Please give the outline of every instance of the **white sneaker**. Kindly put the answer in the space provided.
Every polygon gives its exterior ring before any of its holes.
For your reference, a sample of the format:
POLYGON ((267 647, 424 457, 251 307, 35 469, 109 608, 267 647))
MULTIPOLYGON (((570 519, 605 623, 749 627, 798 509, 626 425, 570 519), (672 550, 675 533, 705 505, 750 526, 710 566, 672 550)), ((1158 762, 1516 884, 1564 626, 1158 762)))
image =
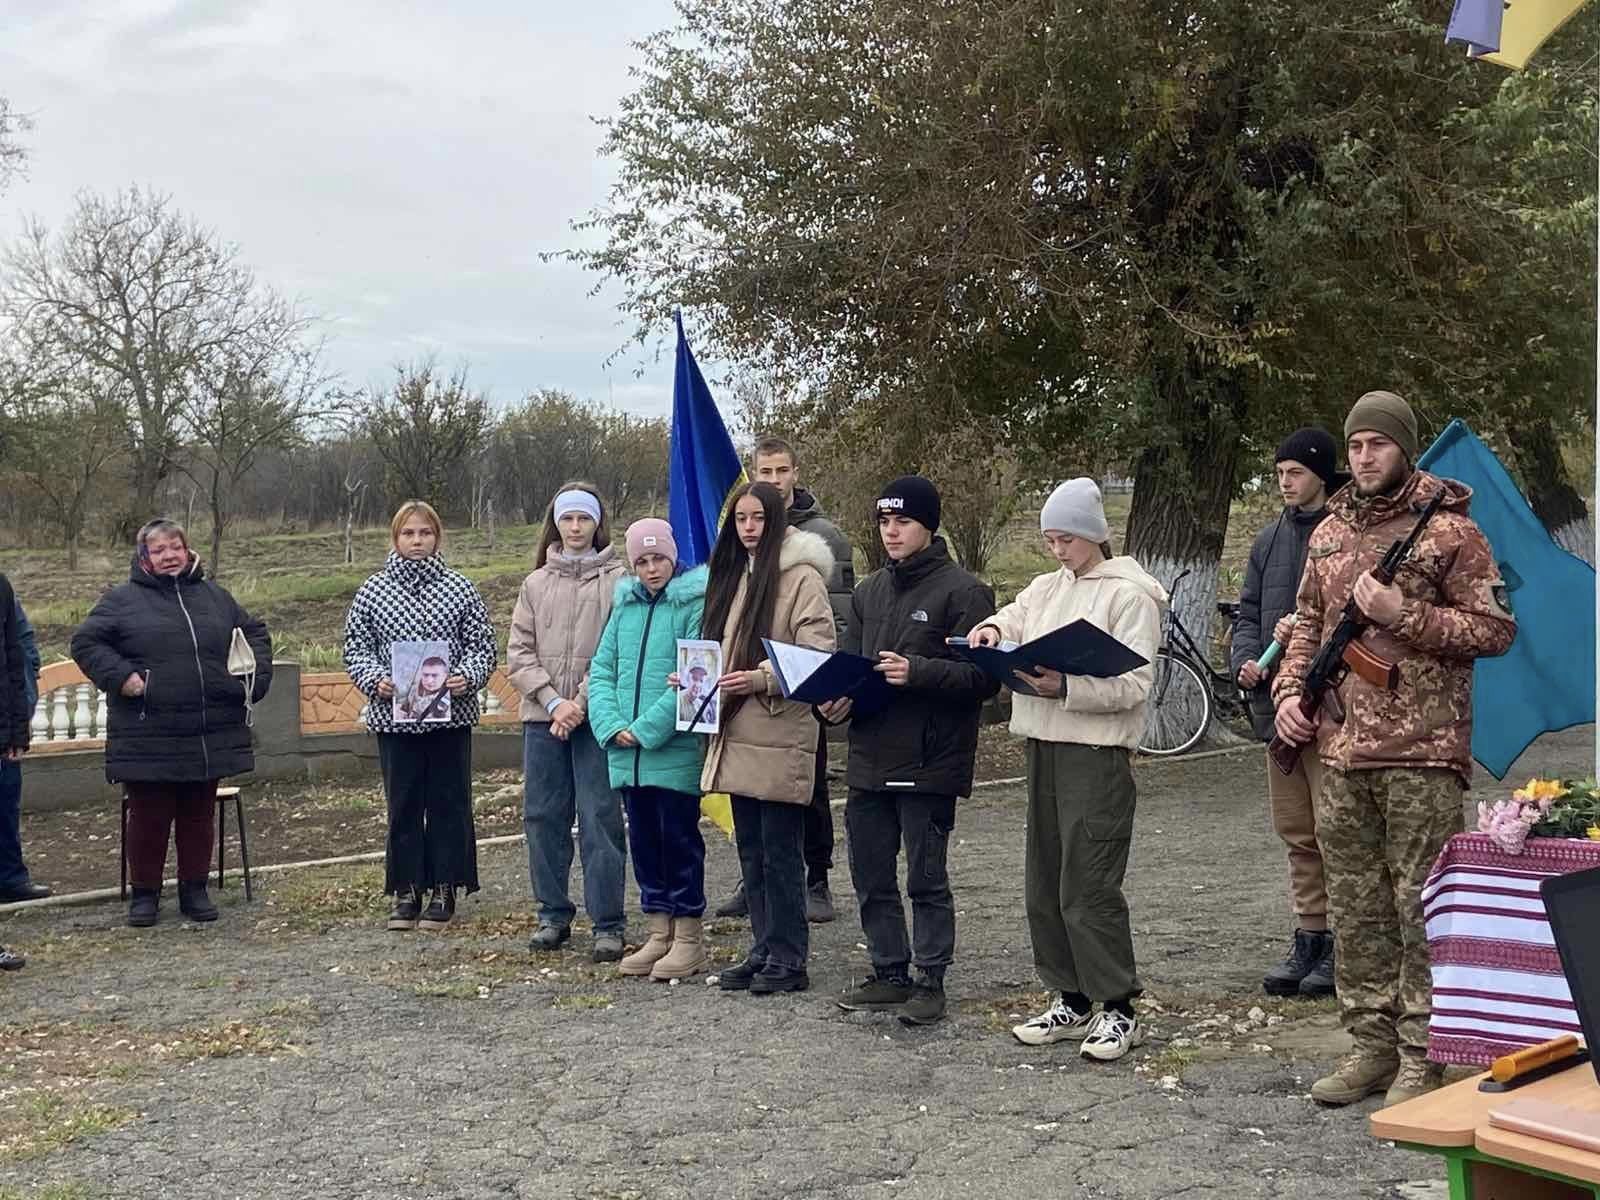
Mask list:
POLYGON ((1077 1013, 1058 996, 1046 1012, 1012 1028, 1012 1032, 1018 1041, 1026 1045, 1038 1046, 1047 1045, 1066 1040, 1080 1041, 1086 1037, 1095 1019, 1091 1012, 1077 1013))
POLYGON ((1136 1019, 1113 1009, 1103 1009, 1094 1019, 1092 1027, 1082 1036, 1081 1055, 1103 1061, 1113 1061, 1125 1055, 1128 1050, 1143 1043, 1145 1033, 1136 1019))

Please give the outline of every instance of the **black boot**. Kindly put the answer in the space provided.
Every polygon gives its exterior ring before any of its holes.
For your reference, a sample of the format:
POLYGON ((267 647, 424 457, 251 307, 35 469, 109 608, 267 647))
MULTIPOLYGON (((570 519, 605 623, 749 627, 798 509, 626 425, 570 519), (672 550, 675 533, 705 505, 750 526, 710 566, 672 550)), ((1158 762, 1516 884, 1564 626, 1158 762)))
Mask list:
POLYGON ((1312 970, 1300 980, 1297 993, 1302 997, 1313 998, 1330 996, 1335 993, 1335 942, 1333 932, 1327 931, 1315 935, 1321 940, 1321 951, 1312 970))
POLYGON ((420 891, 414 884, 409 887, 396 891, 394 905, 387 919, 386 929, 393 931, 407 931, 415 929, 421 912, 421 900, 420 891))
POLYGON ((435 931, 447 928, 454 915, 455 909, 455 896, 453 884, 436 884, 434 888, 428 905, 419 918, 418 929, 435 931))
POLYGON ((132 927, 146 927, 153 926, 158 922, 160 890, 135 887, 131 889, 131 899, 126 923, 132 927))
POLYGON ((1322 940, 1327 934, 1301 929, 1296 929, 1290 952, 1284 961, 1267 973, 1263 980, 1263 987, 1268 994, 1276 996, 1291 996, 1299 994, 1301 980, 1311 973, 1322 954, 1322 940))
POLYGON ((748 917, 748 904, 744 885, 742 881, 729 898, 716 908, 715 915, 724 918, 748 917))
POLYGON ((206 880, 202 879, 195 881, 180 881, 178 885, 180 912, 192 921, 201 922, 209 922, 218 919, 218 909, 208 896, 206 880))

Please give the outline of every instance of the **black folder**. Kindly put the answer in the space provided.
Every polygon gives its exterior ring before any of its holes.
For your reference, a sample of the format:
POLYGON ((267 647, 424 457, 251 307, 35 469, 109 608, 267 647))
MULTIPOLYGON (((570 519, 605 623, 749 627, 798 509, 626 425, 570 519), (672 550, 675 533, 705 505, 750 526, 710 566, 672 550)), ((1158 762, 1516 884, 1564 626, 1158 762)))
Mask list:
POLYGON ((1038 695, 1031 686, 1015 675, 1015 671, 1031 672, 1040 667, 1050 668, 1063 674, 1102 678, 1116 677, 1148 664, 1147 659, 1086 619, 1078 619, 1030 642, 1010 648, 970 646, 964 638, 952 638, 947 641, 987 673, 1015 691, 1026 695, 1038 695))
POLYGON ((846 697, 852 700, 853 715, 866 715, 886 706, 892 698, 893 688, 876 669, 873 660, 843 651, 829 653, 763 638, 763 646, 785 699, 815 705, 846 697))

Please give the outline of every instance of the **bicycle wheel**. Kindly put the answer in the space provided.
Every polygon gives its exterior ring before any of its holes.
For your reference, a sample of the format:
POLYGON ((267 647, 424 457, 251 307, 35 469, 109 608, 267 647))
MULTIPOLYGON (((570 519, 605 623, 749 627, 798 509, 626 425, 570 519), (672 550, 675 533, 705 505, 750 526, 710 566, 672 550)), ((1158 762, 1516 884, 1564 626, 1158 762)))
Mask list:
POLYGON ((1148 699, 1145 731, 1139 745, 1140 752, 1155 756, 1172 756, 1186 752, 1198 742, 1211 722, 1212 695, 1195 666, 1182 657, 1161 649, 1154 664, 1155 680, 1148 699))

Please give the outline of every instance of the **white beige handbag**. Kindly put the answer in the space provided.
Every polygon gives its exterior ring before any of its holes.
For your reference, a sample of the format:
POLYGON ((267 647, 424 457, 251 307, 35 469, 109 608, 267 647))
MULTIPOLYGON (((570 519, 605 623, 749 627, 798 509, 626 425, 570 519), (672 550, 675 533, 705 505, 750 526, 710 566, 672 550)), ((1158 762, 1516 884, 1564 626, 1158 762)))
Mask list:
POLYGON ((255 654, 242 629, 234 626, 227 657, 227 669, 229 674, 240 678, 243 684, 247 727, 253 725, 253 693, 257 670, 255 654))

